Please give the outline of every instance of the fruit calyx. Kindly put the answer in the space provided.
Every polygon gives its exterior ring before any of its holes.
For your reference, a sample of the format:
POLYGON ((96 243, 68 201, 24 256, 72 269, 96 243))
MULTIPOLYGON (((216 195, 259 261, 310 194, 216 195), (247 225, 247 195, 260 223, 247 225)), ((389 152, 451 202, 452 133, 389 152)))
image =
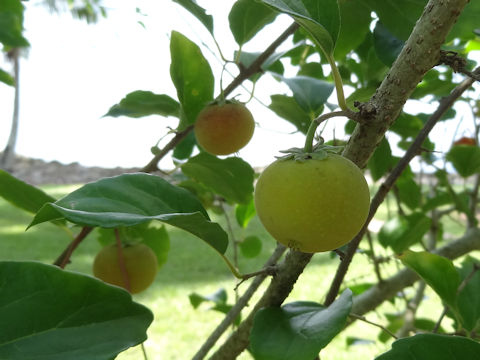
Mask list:
POLYGON ((322 160, 328 157, 328 154, 339 154, 343 150, 343 146, 336 146, 328 145, 324 144, 323 138, 317 144, 312 147, 312 151, 308 152, 303 148, 292 148, 285 150, 279 151, 287 155, 276 157, 277 159, 282 160, 293 160, 299 162, 304 162, 311 159, 318 160, 322 160))

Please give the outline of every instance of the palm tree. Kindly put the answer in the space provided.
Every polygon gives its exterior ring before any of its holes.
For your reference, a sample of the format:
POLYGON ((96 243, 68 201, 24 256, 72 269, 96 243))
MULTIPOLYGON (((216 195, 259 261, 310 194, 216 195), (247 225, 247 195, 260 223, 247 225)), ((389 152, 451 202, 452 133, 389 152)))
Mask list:
MULTIPOLYGON (((12 124, 8 141, 6 146, 0 158, 0 168, 8 170, 12 167, 15 154, 15 150, 19 123, 19 113, 20 95, 19 86, 20 62, 19 60, 21 47, 13 47, 7 51, 7 58, 12 62, 13 66, 14 89, 15 89, 12 124)), ((41 0, 42 3, 48 7, 53 12, 65 11, 67 7, 74 17, 85 20, 89 23, 96 23, 99 18, 99 14, 106 18, 106 10, 101 4, 101 0, 83 0, 80 5, 75 4, 74 0, 41 0)))

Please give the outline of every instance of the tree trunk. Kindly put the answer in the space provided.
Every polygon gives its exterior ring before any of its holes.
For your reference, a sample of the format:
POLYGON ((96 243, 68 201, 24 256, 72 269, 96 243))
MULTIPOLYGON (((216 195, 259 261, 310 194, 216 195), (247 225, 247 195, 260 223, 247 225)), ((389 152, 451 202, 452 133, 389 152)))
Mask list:
POLYGON ((15 87, 14 104, 12 122, 11 130, 7 144, 0 159, 0 167, 9 170, 13 165, 13 163, 15 152, 19 122, 19 102, 20 98, 19 87, 19 70, 20 72, 19 64, 20 50, 21 49, 17 48, 10 51, 8 55, 13 63, 15 87))

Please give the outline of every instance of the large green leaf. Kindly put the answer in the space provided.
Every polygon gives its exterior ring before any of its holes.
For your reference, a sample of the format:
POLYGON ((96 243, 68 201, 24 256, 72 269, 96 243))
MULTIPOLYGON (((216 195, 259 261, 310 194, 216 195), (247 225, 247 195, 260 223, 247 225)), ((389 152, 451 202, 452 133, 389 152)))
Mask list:
POLYGON ((56 199, 47 194, 39 188, 28 184, 10 174, 4 170, 0 169, 0 196, 12 204, 22 209, 35 214, 45 203, 54 202, 56 199))
POLYGON ((396 253, 400 253, 407 249, 412 245, 420 241, 430 228, 431 224, 431 219, 424 214, 419 212, 417 212, 406 216, 396 217, 389 220, 383 225, 378 234, 378 239, 381 245, 385 247, 390 246, 396 253))
POLYGON ((109 360, 128 348, 142 342, 147 338, 146 331, 154 317, 149 309, 132 301, 131 295, 122 289, 108 285, 92 277, 62 270, 57 267, 34 262, 9 262, 0 262, 0 330, 0 359, 17 360, 109 360))
MULTIPOLYGON (((279 59, 287 52, 281 52, 279 53, 274 53, 265 60, 261 66, 262 72, 253 74, 249 79, 254 82, 262 76, 265 71, 269 71, 273 73, 282 75, 284 73, 284 69, 283 65, 279 59)), ((235 57, 238 58, 239 65, 247 69, 259 56, 262 52, 249 52, 241 51, 239 55, 235 51, 235 57)))
POLYGON ((340 12, 337 0, 260 0, 264 3, 283 13, 290 15, 301 26, 310 34, 317 45, 321 48, 323 52, 329 56, 333 55, 334 50, 340 29, 340 12))
POLYGON ((480 352, 480 343, 464 337, 433 334, 417 334, 417 335, 400 339, 394 342, 391 350, 376 358, 376 360, 476 360, 480 352))
POLYGON ((400 177, 396 181, 395 185, 398 191, 398 196, 400 201, 405 204, 411 209, 413 210, 420 206, 421 200, 421 188, 415 180, 415 176, 412 172, 408 171, 404 171, 400 177))
POLYGON ((203 152, 189 160, 181 166, 183 172, 188 176, 194 179, 220 195, 233 202, 246 204, 252 199, 253 189, 254 171, 250 165, 238 157, 232 157, 221 159, 207 153, 203 152))
POLYGON ((480 261, 472 257, 467 257, 463 262, 461 268, 458 270, 460 274, 462 281, 465 281, 464 285, 458 294, 457 300, 457 304, 461 322, 464 328, 469 331, 480 330, 480 271, 478 270, 474 271, 474 267, 478 268, 480 265, 480 261))
POLYGON ((367 165, 373 180, 377 181, 389 171, 393 163, 393 160, 391 148, 387 139, 384 137, 370 159, 369 160, 367 165))
POLYGON ((336 44, 334 53, 336 59, 340 59, 361 44, 365 36, 369 30, 369 26, 371 21, 371 10, 363 2, 356 0, 339 0, 341 24, 340 30, 336 44))
POLYGON ((275 18, 277 14, 268 7, 254 0, 237 0, 232 7, 228 17, 231 31, 236 41, 239 45, 242 45, 251 39, 266 25, 272 22, 275 18))
POLYGON ((85 226, 112 228, 135 225, 154 220, 158 220, 190 232, 206 242, 223 255, 228 245, 228 237, 224 230, 216 223, 210 221, 207 213, 198 199, 187 190, 173 185, 160 177, 141 173, 135 174, 126 174, 101 180, 87 184, 64 197, 56 202, 45 204, 35 216, 29 227, 44 222, 64 218, 74 223, 85 226))
POLYGON ((312 120, 311 115, 302 108, 294 98, 286 95, 276 94, 271 96, 271 103, 268 107, 273 111, 279 116, 293 124, 300 132, 306 134, 312 120))
POLYGON ((137 90, 128 94, 117 104, 111 107, 107 113, 103 116, 113 116, 111 117, 127 116, 136 118, 150 115, 173 116, 178 117, 180 106, 178 102, 167 95, 163 94, 154 94, 154 92, 137 90))
POLYGON ((389 31, 379 20, 376 24, 373 34, 374 42, 374 47, 377 55, 380 60, 386 65, 390 67, 394 62, 400 53, 404 45, 403 41, 397 38, 392 34, 389 31))
POLYGON ((203 55, 199 47, 183 35, 173 30, 171 37, 170 47, 171 57, 170 76, 176 88, 178 98, 182 107, 182 127, 192 125, 195 121, 198 114, 205 106, 209 102, 213 100, 214 84, 214 79, 212 71, 208 62, 203 55))
POLYGON ((315 78, 304 76, 296 76, 291 78, 281 77, 282 81, 286 83, 293 92, 293 96, 302 109, 313 118, 318 116, 321 112, 324 105, 334 89, 334 84, 326 81, 315 78))
POLYGON ((251 219, 255 216, 256 212, 253 197, 250 202, 246 204, 238 204, 235 208, 235 215, 237 222, 242 228, 246 228, 251 219))
POLYGON ((455 38, 459 38, 463 40, 471 39, 475 39, 475 34, 474 30, 477 28, 478 30, 478 19, 480 12, 480 1, 470 1, 465 7, 458 18, 455 24, 450 32, 447 37, 447 42, 455 38))
POLYGON ((441 256, 424 251, 420 252, 414 252, 407 249, 400 257, 401 261, 407 266, 416 272, 440 297, 445 303, 449 305, 452 310, 456 309, 456 303, 457 291, 460 284, 460 277, 451 260, 441 256))
POLYGON ((196 0, 171 0, 176 3, 182 6, 198 19, 207 29, 213 36, 213 31, 214 27, 213 18, 212 16, 207 14, 205 10, 197 4, 196 0))
POLYGON ((394 36, 404 41, 408 38, 416 22, 420 16, 428 0, 407 0, 403 1, 393 0, 361 0, 370 7, 370 9, 376 13, 383 24, 394 36))
POLYGON ((476 146, 464 145, 454 145, 449 151, 446 156, 446 159, 451 162, 451 163, 460 176, 465 178, 470 176, 476 173, 480 172, 480 147, 476 146))
POLYGON ((415 115, 407 114, 409 113, 402 112, 398 118, 395 121, 390 130, 398 134, 403 138, 416 137, 418 133, 423 127, 423 123, 422 119, 415 115))
POLYGON ((14 86, 15 82, 12 76, 8 73, 0 68, 0 82, 10 86, 14 86))
POLYGON ((434 69, 427 72, 412 94, 410 98, 419 99, 426 96, 430 96, 441 97, 449 95, 456 85, 452 80, 452 72, 450 71, 444 72, 442 73, 434 69))
POLYGON ((24 7, 21 1, 17 0, 2 0, 0 3, 0 43, 12 48, 25 47, 29 46, 28 41, 23 36, 23 19, 24 7))
POLYGON ((250 336, 250 349, 256 360, 305 360, 314 359, 318 354, 344 327, 352 306, 352 292, 347 288, 336 301, 326 308, 319 304, 313 302, 301 301, 288 304, 281 307, 270 307, 259 310, 255 316, 252 330, 250 336))

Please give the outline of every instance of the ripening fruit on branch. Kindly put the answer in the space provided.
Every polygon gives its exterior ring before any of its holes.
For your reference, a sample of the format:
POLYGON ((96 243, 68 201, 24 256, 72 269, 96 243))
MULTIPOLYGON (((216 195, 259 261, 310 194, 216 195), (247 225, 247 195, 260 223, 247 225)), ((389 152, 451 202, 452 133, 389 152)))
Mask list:
POLYGON ((255 191, 255 204, 257 213, 266 230, 279 242, 293 249, 309 253, 321 252, 337 249, 351 240, 359 231, 364 224, 368 215, 370 198, 368 185, 360 169, 348 159, 336 154, 329 154, 323 159, 315 158, 299 161, 292 159, 279 159, 268 166, 259 177, 255 191))
POLYGON ((470 137, 466 137, 464 136, 457 140, 452 144, 457 145, 461 145, 476 146, 476 141, 475 139, 470 137))
POLYGON ((157 258, 152 249, 144 244, 123 245, 122 250, 128 281, 128 287, 125 281, 124 275, 120 266, 118 255, 118 250, 116 244, 107 245, 96 255, 93 265, 93 270, 94 276, 110 284, 122 287, 128 290, 133 294, 138 293, 148 288, 154 281, 158 268, 157 258))
POLYGON ((253 135, 255 125, 253 117, 249 110, 242 103, 226 103, 224 104, 213 104, 206 107, 199 113, 194 126, 194 131, 197 142, 204 150, 214 155, 227 155, 237 152, 249 142, 253 135))

